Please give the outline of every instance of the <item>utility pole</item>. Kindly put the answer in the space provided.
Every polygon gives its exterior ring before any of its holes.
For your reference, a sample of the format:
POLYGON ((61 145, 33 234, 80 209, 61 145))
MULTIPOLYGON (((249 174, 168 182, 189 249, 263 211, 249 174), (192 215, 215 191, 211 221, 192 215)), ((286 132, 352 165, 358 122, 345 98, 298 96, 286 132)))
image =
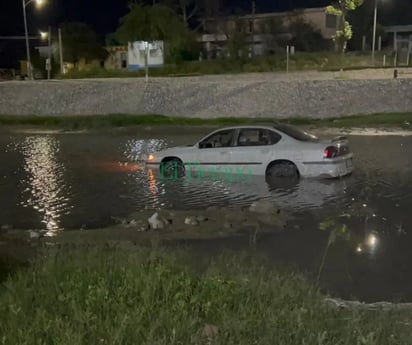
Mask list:
POLYGON ((61 74, 64 74, 63 57, 63 48, 62 41, 61 28, 58 29, 59 44, 59 48, 60 62, 61 74))
POLYGON ((51 26, 49 26, 48 39, 48 55, 47 72, 47 77, 49 81, 51 77, 51 33, 51 26))
POLYGON ((25 30, 26 48, 26 56, 27 62, 26 61, 27 68, 28 79, 33 80, 33 77, 31 69, 31 62, 30 51, 28 35, 27 17, 26 12, 26 4, 25 0, 22 0, 23 9, 24 23, 25 30))
POLYGON ((375 0, 374 13, 373 33, 372 44, 372 63, 373 67, 375 63, 375 45, 376 39, 377 21, 377 10, 378 0, 375 0))
POLYGON ((144 42, 145 46, 145 76, 146 84, 149 80, 149 66, 148 68, 149 63, 148 58, 149 60, 149 42, 146 41, 144 42))
POLYGON ((252 0, 252 20, 250 30, 251 28, 252 40, 252 55, 256 54, 255 53, 255 20, 256 8, 256 4, 255 0, 252 0))

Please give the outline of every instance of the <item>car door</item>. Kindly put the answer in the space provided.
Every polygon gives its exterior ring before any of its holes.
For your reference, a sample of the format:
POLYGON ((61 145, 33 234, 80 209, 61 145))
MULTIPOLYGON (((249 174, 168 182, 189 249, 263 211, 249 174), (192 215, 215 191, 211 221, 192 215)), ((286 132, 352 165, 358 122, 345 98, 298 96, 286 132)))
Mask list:
POLYGON ((230 163, 231 152, 234 144, 236 131, 235 129, 222 129, 211 134, 200 142, 192 160, 191 169, 195 171, 204 173, 209 176, 212 174, 219 175, 230 163))
POLYGON ((240 128, 238 135, 231 153, 230 161, 233 169, 237 174, 260 175, 265 173, 267 162, 273 158, 276 145, 281 140, 281 134, 266 128, 252 128, 240 128))

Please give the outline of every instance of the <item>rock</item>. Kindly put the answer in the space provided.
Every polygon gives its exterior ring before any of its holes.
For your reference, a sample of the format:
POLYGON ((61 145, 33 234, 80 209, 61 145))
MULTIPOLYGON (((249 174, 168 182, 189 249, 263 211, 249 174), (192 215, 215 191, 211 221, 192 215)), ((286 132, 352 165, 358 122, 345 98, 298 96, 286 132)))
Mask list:
POLYGON ((117 217, 111 216, 111 219, 115 221, 116 223, 124 225, 126 221, 127 220, 117 217))
POLYGON ((159 215, 158 212, 155 212, 148 220, 148 222, 152 230, 159 230, 164 229, 165 225, 163 221, 159 215))
POLYGON ((225 222, 224 224, 224 228, 227 229, 231 229, 233 227, 232 223, 228 222, 225 222))
POLYGON ((186 225, 190 225, 194 226, 199 225, 199 223, 197 219, 195 218, 197 217, 186 217, 185 219, 185 223, 186 225))
POLYGON ((258 202, 253 202, 249 209, 250 212, 259 213, 271 213, 278 212, 277 208, 270 202, 266 201, 256 201, 258 202))
POLYGON ((9 225, 5 224, 7 225, 2 225, 0 228, 1 232, 6 232, 10 230, 12 230, 13 227, 10 225, 9 225))
POLYGON ((218 335, 218 331, 219 331, 217 326, 209 324, 206 324, 203 328, 202 333, 202 337, 211 338, 212 338, 218 335))
POLYGON ((28 232, 30 240, 31 239, 41 239, 39 238, 43 237, 41 233, 37 231, 29 230, 28 232))
POLYGON ((208 220, 208 218, 201 215, 200 215, 196 217, 197 222, 201 223, 209 221, 208 220))
POLYGON ((158 211, 159 219, 162 221, 165 226, 168 225, 172 225, 173 223, 173 217, 175 217, 175 212, 172 212, 158 211))
POLYGON ((145 232, 149 230, 149 226, 148 225, 146 226, 142 225, 141 227, 138 227, 137 231, 140 232, 145 232))

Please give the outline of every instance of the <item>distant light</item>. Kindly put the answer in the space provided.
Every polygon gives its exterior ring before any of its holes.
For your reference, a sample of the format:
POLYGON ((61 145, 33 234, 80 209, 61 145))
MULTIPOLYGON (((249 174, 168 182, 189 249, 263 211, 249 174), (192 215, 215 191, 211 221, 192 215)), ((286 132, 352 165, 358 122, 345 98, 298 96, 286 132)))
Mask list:
POLYGON ((358 245, 356 249, 356 251, 357 253, 361 253, 363 251, 361 245, 358 245))
POLYGON ((46 40, 48 37, 48 32, 40 32, 41 38, 42 40, 46 40))
POLYGON ((378 239, 376 235, 372 233, 373 234, 369 234, 369 236, 367 238, 367 245, 371 247, 371 248, 375 248, 378 242, 378 239))
POLYGON ((35 2, 37 7, 42 7, 45 3, 47 1, 43 0, 35 0, 35 2))
POLYGON ((156 158, 154 156, 150 154, 151 155, 149 155, 147 160, 150 161, 152 161, 156 158))

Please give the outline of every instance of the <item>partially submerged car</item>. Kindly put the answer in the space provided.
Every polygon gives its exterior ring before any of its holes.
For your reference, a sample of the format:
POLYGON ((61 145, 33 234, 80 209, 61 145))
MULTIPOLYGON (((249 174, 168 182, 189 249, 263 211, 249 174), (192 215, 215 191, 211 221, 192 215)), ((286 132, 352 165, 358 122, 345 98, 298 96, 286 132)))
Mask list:
POLYGON ((342 177, 349 174, 353 171, 353 155, 350 151, 346 137, 340 137, 329 140, 320 140, 315 136, 291 125, 277 123, 272 126, 244 126, 228 127, 217 130, 204 137, 197 144, 184 147, 175 147, 150 154, 146 162, 147 166, 159 168, 162 174, 166 176, 182 176, 189 173, 202 171, 202 169, 222 171, 244 174, 261 175, 268 177, 310 177, 333 178, 342 177))

